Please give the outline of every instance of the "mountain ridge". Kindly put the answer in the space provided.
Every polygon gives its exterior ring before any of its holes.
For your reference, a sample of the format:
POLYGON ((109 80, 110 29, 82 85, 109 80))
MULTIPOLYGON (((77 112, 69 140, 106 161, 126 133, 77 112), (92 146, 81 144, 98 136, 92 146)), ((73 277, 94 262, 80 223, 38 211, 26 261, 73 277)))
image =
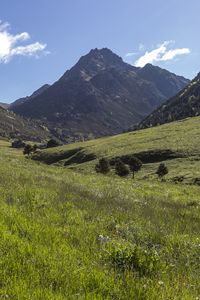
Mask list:
POLYGON ((13 102, 8 106, 10 110, 13 110, 13 108, 24 103, 29 100, 41 94, 47 89, 51 86, 49 84, 45 84, 31 94, 30 96, 23 97, 18 99, 13 102))
MULTIPOLYGON (((39 94, 14 107, 10 105, 14 112, 23 116, 38 119, 47 122, 53 133, 62 139, 72 135, 87 137, 91 135, 97 137, 119 133, 130 128, 131 125, 139 122, 146 116, 168 98, 163 93, 162 88, 159 88, 159 83, 145 79, 141 69, 128 64, 123 61, 121 57, 106 48, 100 49, 92 49, 88 54, 81 57, 77 63, 71 69, 66 71, 56 82, 39 94)), ((169 92, 175 86, 177 92, 190 81, 182 77, 181 78, 167 71, 157 67, 150 67, 159 71, 161 77, 164 71, 163 79, 169 92)))

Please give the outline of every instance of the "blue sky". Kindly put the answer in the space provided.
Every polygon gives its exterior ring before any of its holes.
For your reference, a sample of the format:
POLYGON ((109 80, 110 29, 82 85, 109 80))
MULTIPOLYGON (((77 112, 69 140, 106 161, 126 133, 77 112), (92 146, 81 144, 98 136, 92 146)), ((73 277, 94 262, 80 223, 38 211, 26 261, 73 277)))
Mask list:
POLYGON ((20 97, 28 95, 45 83, 54 83, 65 71, 73 66, 81 56, 85 54, 93 48, 107 47, 123 57, 126 61, 135 65, 141 66, 148 62, 158 65, 171 71, 192 79, 200 69, 200 41, 199 36, 200 20, 199 16, 200 6, 199 0, 89 0, 1 0, 0 7, 0 79, 1 83, 0 96, 0 101, 10 102, 20 97))

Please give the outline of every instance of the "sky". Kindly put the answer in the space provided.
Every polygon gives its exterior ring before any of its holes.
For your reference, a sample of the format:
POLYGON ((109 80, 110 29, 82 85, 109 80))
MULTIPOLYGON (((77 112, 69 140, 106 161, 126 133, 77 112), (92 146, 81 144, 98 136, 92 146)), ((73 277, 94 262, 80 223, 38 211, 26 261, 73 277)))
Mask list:
POLYGON ((200 20, 199 16, 200 6, 200 0, 66 0, 0 0, 0 102, 11 102, 21 97, 29 95, 45 83, 51 84, 60 78, 65 71, 73 66, 81 56, 87 54, 91 49, 107 47, 120 56, 127 62, 138 67, 142 67, 147 63, 152 63, 177 74, 192 79, 200 70, 200 41, 199 36, 200 20))

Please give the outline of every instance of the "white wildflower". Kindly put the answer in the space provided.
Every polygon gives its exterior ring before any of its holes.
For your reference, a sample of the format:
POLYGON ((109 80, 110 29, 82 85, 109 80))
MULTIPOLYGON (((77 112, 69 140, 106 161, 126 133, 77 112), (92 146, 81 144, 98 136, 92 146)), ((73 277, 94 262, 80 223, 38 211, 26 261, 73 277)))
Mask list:
POLYGON ((107 236, 104 236, 100 234, 98 237, 98 240, 102 243, 106 243, 110 241, 112 239, 107 236))

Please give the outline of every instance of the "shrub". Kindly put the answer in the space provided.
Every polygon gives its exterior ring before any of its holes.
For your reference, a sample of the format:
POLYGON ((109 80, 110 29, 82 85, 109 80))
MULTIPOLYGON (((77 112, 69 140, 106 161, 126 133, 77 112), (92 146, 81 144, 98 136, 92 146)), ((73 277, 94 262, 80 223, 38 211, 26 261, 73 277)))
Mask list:
POLYGON ((160 179, 161 178, 164 177, 167 173, 168 175, 168 169, 164 163, 161 163, 158 168, 156 172, 156 173, 160 179))
POLYGON ((26 144, 21 140, 16 140, 12 142, 11 147, 14 148, 24 148, 26 144))
POLYGON ((34 151, 33 147, 29 144, 26 144, 24 148, 23 153, 25 156, 27 153, 28 157, 31 153, 32 152, 34 151))
POLYGON ((60 146, 60 143, 54 139, 50 139, 47 143, 47 148, 55 147, 60 146))
POLYGON ((115 165, 115 172, 118 176, 125 177, 123 176, 128 176, 130 172, 129 168, 119 159, 118 159, 115 165))
POLYGON ((132 156, 129 161, 129 165, 130 169, 133 174, 133 179, 134 177, 135 172, 137 172, 142 168, 142 164, 141 160, 140 160, 136 157, 132 156))
POLYGON ((95 168, 96 172, 105 174, 109 173, 110 169, 110 167, 108 159, 104 158, 101 158, 95 168))

